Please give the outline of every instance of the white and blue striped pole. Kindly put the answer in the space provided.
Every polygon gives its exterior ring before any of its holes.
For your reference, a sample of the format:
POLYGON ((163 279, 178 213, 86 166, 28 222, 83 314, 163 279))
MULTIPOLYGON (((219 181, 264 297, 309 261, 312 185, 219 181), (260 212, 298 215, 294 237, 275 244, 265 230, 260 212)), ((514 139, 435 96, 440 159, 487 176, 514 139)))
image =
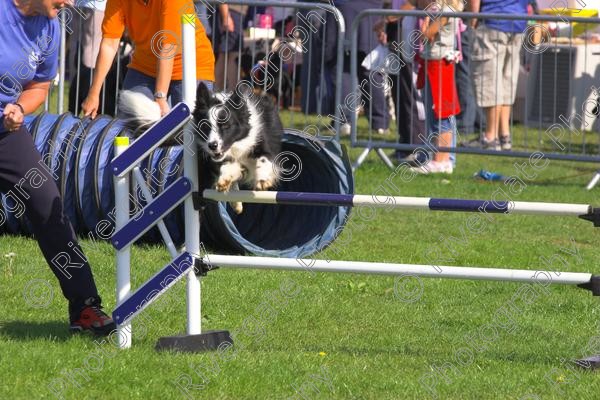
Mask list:
POLYGON ((594 209, 591 205, 581 204, 534 202, 519 202, 480 200, 415 197, 384 196, 302 192, 241 191, 221 192, 211 189, 203 190, 203 198, 218 201, 255 203, 266 204, 305 205, 318 206, 366 206, 386 208, 396 208, 419 209, 434 211, 452 211, 543 215, 568 216, 581 216, 590 215, 594 209))

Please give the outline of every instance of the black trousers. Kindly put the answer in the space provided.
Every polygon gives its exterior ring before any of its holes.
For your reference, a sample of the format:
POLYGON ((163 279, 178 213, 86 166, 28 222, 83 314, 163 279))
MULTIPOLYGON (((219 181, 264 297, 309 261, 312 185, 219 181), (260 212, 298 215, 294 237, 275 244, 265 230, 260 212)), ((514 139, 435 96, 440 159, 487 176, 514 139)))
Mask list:
MULTIPOLYGON (((420 99, 420 95, 413 82, 413 64, 411 60, 407 60, 402 53, 392 49, 397 57, 402 61, 403 65, 398 74, 390 74, 390 78, 392 82, 391 94, 396 108, 396 122, 398 130, 398 143, 403 144, 416 144, 422 142, 418 138, 419 134, 427 136, 425 129, 425 121, 419 119, 417 104, 420 99)), ((386 27, 389 42, 402 43, 402 26, 401 21, 394 23, 388 23, 386 27)), ((396 151, 398 156, 406 156, 412 152, 409 151, 396 151)))
MULTIPOLYGON (((357 88, 361 94, 361 101, 365 102, 364 110, 372 129, 387 129, 389 124, 389 115, 384 92, 379 77, 375 77, 375 85, 370 84, 369 73, 361 64, 364 59, 378 44, 377 36, 373 30, 373 28, 380 18, 373 16, 360 19, 357 34, 357 60, 358 82, 361 88, 357 88)), ((327 22, 325 26, 325 63, 335 72, 336 62, 343 62, 343 73, 341 85, 343 109, 346 118, 351 121, 352 113, 357 111, 354 105, 348 107, 345 100, 352 93, 351 80, 351 59, 349 50, 345 51, 343 60, 337 60, 338 28, 333 14, 327 13, 327 22)), ((361 1, 345 1, 337 5, 344 18, 346 26, 350 27, 360 12, 371 8, 376 9, 382 7, 382 0, 363 0, 361 1)), ((345 39, 350 42, 350 33, 348 29, 345 34, 345 39)), ((333 104, 333 110, 339 105, 333 104)))
MULTIPOLYGON (((392 89, 391 91, 393 100, 396 107, 396 121, 398 129, 398 142, 404 144, 414 144, 419 143, 418 135, 421 134, 426 137, 425 126, 425 122, 419 119, 417 104, 419 100, 419 94, 413 83, 413 70, 411 62, 406 61, 406 65, 401 68, 398 75, 391 74, 390 77, 392 81, 392 89)), ((411 153, 407 150, 406 153, 411 153)))
POLYGON ((89 263, 82 251, 70 222, 63 212, 63 206, 59 191, 50 171, 43 162, 40 154, 35 147, 31 136, 24 126, 16 132, 2 132, 5 128, 0 128, 0 191, 12 200, 11 209, 3 210, 0 216, 2 224, 6 219, 6 212, 11 212, 16 216, 25 215, 31 224, 34 236, 48 264, 58 280, 64 296, 69 302, 69 310, 71 321, 75 320, 84 305, 84 301, 92 297, 100 301, 89 263))

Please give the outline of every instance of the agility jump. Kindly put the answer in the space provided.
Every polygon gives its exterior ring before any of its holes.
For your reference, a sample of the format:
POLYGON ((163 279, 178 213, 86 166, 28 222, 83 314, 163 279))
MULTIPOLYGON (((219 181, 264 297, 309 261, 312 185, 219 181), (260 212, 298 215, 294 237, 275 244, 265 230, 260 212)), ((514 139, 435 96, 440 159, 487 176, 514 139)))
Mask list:
MULTIPOLYGON (((113 319, 118 324, 120 347, 131 347, 131 320, 182 277, 187 277, 187 335, 160 338, 156 349, 195 351, 215 349, 223 342, 232 342, 227 331, 202 332, 200 322, 200 276, 207 274, 216 267, 288 270, 306 270, 306 264, 315 272, 332 272, 386 275, 410 275, 435 278, 540 283, 537 272, 544 271, 444 266, 338 261, 272 257, 235 256, 214 254, 201 254, 199 208, 206 203, 237 201, 260 204, 264 207, 279 205, 321 207, 355 207, 368 206, 448 211, 529 214, 535 215, 572 216, 592 221, 595 227, 600 226, 600 209, 584 204, 571 204, 528 202, 512 202, 496 203, 478 200, 421 198, 415 197, 391 197, 383 201, 371 195, 301 192, 271 192, 233 191, 224 193, 213 190, 198 191, 198 173, 195 155, 184 150, 184 176, 173 183, 130 220, 128 196, 130 171, 134 171, 133 177, 141 187, 145 184, 135 172, 136 165, 183 125, 186 143, 193 143, 193 129, 190 125, 190 110, 195 98, 194 62, 195 58, 193 15, 183 19, 184 97, 186 104, 178 105, 130 146, 124 140, 116 145, 116 156, 112 163, 112 169, 115 176, 115 194, 117 210, 117 229, 111 241, 117 250, 117 307, 113 313, 113 319), (169 247, 173 260, 134 292, 130 294, 129 249, 133 242, 164 218, 167 213, 183 201, 185 208, 185 251, 177 254, 173 247, 169 247)), ((590 273, 556 272, 557 276, 543 282, 553 284, 574 285, 590 291, 595 296, 600 296, 600 277, 590 273)), ((584 360, 596 367, 600 364, 600 356, 594 356, 584 360)), ((165 229, 160 229, 168 244, 170 240, 165 229)))

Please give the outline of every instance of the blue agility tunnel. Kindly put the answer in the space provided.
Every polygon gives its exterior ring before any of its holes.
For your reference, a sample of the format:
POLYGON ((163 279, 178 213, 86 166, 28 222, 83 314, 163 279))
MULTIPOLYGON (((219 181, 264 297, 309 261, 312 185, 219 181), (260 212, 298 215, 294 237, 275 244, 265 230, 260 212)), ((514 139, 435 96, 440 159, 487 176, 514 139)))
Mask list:
MULTIPOLYGON (((221 202, 217 204, 208 204, 203 213, 201 229, 201 239, 209 247, 219 247, 223 251, 229 251, 235 253, 249 253, 257 255, 296 258, 306 257, 321 250, 331 243, 341 231, 349 215, 350 209, 346 207, 325 207, 253 204, 244 204, 244 212, 238 216, 226 203, 221 202)), ((337 143, 333 141, 322 142, 311 136, 298 131, 286 130, 284 136, 280 164, 287 172, 281 174, 282 178, 275 191, 300 191, 341 194, 352 194, 354 190, 351 167, 344 149, 337 143)))
MULTIPOLYGON (((114 154, 114 139, 118 136, 130 136, 129 132, 122 121, 99 115, 95 120, 77 118, 69 113, 58 115, 43 113, 26 119, 26 125, 33 136, 35 145, 53 174, 62 196, 66 213, 78 233, 96 236, 99 224, 104 221, 114 225, 114 194, 112 176, 109 166, 114 154)), ((245 204, 243 213, 237 216, 227 203, 206 202, 202 211, 201 240, 211 250, 233 254, 249 254, 288 257, 306 257, 321 250, 331 243, 342 230, 350 212, 350 207, 320 207, 279 205, 245 204)), ((285 130, 282 152, 278 158, 282 178, 276 190, 283 191, 353 194, 354 188, 350 163, 343 147, 333 141, 322 141, 298 131, 285 130)), ((179 146, 159 147, 142 161, 140 167, 143 178, 155 198, 183 174, 183 148, 179 146)), ((2 194, 1 204, 7 220, 0 226, 1 232, 13 234, 30 234, 29 224, 25 217, 15 215, 14 201, 2 194)), ((180 246, 184 241, 184 217, 183 206, 178 206, 163 220, 175 244, 180 246)), ((131 210, 142 208, 148 202, 139 190, 131 190, 131 210)), ((147 242, 159 242, 161 238, 155 226, 139 240, 147 242)))

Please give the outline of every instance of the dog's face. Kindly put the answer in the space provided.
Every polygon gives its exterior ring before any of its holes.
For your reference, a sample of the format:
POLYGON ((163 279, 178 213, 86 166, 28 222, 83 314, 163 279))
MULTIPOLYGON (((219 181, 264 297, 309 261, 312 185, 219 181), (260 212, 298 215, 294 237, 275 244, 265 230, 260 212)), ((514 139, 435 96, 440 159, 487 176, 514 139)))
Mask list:
POLYGON ((246 102, 236 92, 227 95, 221 93, 211 94, 204 84, 200 83, 197 90, 196 108, 193 114, 196 126, 197 139, 200 145, 213 161, 221 163, 228 155, 232 145, 248 136, 250 130, 249 117, 249 111, 246 102))

